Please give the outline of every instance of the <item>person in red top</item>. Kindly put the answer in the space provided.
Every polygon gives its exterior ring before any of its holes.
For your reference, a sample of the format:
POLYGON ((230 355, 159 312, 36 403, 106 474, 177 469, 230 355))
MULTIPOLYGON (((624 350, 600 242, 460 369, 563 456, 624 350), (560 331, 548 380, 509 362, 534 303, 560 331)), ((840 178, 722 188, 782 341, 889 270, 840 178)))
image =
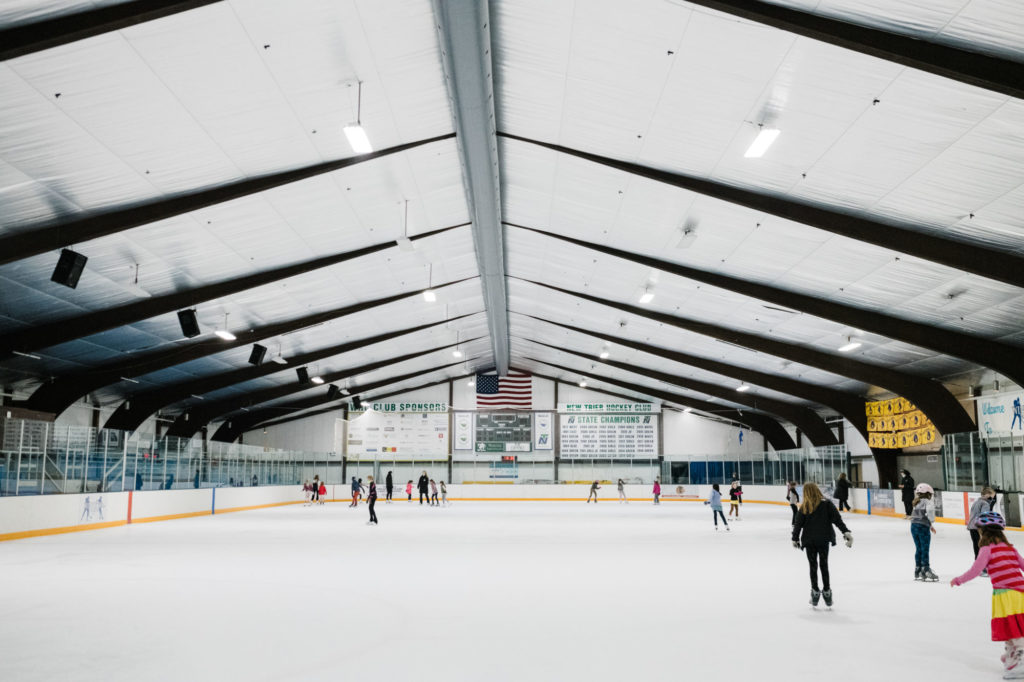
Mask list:
POLYGON ((324 504, 324 498, 326 497, 327 491, 326 486, 324 482, 320 482, 318 492, 318 496, 319 504, 324 504))
POLYGON ((967 572, 951 580, 950 586, 959 586, 978 576, 987 568, 993 589, 991 629, 992 641, 1004 641, 1005 653, 1001 658, 1005 668, 1004 679, 1024 679, 1024 578, 1022 574, 1024 559, 1007 540, 1003 532, 1005 524, 1000 514, 993 512, 984 512, 978 517, 977 524, 980 533, 978 558, 967 572))

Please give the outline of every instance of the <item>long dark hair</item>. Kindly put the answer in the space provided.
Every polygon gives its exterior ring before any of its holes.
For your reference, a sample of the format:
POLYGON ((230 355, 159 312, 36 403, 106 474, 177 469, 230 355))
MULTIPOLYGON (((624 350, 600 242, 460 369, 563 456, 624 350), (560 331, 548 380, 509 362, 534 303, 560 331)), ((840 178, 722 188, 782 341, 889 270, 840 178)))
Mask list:
POLYGON ((1012 546, 1007 539, 1002 529, 994 526, 980 526, 978 530, 980 534, 978 545, 982 547, 989 545, 1001 543, 1012 546))

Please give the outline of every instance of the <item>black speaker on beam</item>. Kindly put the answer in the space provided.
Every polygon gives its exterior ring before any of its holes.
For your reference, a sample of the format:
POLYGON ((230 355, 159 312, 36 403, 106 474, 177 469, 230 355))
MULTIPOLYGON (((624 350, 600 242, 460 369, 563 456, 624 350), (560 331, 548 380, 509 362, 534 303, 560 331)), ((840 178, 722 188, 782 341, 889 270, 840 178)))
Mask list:
POLYGON ((300 384, 306 384, 310 383, 310 380, 307 368, 305 367, 300 367, 295 370, 300 384))
POLYGON ((359 396, 354 396, 352 399, 353 410, 357 411, 362 410, 362 402, 359 396))
POLYGON ((83 255, 67 249, 62 249, 58 262, 50 280, 73 289, 77 287, 78 282, 88 258, 83 255))
POLYGON ((266 347, 259 344, 254 344, 248 361, 250 364, 258 366, 262 364, 266 355, 268 349, 266 347))
POLYGON ((195 308, 189 310, 179 311, 177 314, 183 335, 187 338, 193 338, 201 333, 196 315, 195 308))
POLYGON ((340 389, 335 385, 332 384, 328 386, 327 397, 330 401, 334 399, 340 394, 340 389))

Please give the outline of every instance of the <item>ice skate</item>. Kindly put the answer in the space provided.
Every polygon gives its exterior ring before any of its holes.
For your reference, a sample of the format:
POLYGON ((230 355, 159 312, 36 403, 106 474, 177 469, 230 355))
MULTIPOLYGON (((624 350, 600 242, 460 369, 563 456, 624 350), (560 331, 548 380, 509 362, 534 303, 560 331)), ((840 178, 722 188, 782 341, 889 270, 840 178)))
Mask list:
POLYGON ((1024 679, 1024 664, 1021 659, 1024 659, 1024 650, 1020 649, 1014 649, 1013 651, 1006 654, 1004 662, 1005 671, 1002 679, 1024 679))
POLYGON ((820 590, 812 589, 809 603, 813 608, 817 608, 821 595, 820 590))
POLYGON ((922 581, 929 582, 936 582, 939 580, 939 576, 932 571, 929 567, 923 567, 921 573, 921 577, 922 581))
POLYGON ((826 607, 831 610, 833 603, 832 594, 831 590, 823 590, 822 595, 826 607))
POLYGON ((915 568, 915 581, 919 581, 922 580, 922 568, 919 566, 915 568))

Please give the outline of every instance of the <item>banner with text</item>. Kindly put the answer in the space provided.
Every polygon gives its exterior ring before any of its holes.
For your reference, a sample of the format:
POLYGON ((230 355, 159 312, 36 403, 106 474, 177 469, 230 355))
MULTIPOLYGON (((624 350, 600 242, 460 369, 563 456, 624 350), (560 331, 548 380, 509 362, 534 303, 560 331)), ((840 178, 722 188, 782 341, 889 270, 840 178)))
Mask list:
POLYGON ((560 456, 565 459, 584 458, 611 459, 657 458, 658 449, 658 417, 654 415, 561 414, 560 419, 560 456))
POLYGON ((448 454, 448 412, 393 412, 377 408, 362 413, 349 421, 346 455, 351 459, 403 459, 428 458, 445 459, 448 454))
POLYGON ((558 413, 586 413, 590 414, 597 413, 644 414, 661 413, 661 404, 622 402, 613 403, 558 403, 558 413))
POLYGON ((472 431, 473 413, 467 412, 458 412, 454 414, 454 435, 453 450, 473 450, 472 435, 472 431))
POLYGON ((1024 418, 1022 418, 1022 402, 1024 402, 1024 393, 1013 393, 979 398, 977 402, 979 431, 983 437, 1005 435, 1009 433, 1018 434, 1024 432, 1024 418))

